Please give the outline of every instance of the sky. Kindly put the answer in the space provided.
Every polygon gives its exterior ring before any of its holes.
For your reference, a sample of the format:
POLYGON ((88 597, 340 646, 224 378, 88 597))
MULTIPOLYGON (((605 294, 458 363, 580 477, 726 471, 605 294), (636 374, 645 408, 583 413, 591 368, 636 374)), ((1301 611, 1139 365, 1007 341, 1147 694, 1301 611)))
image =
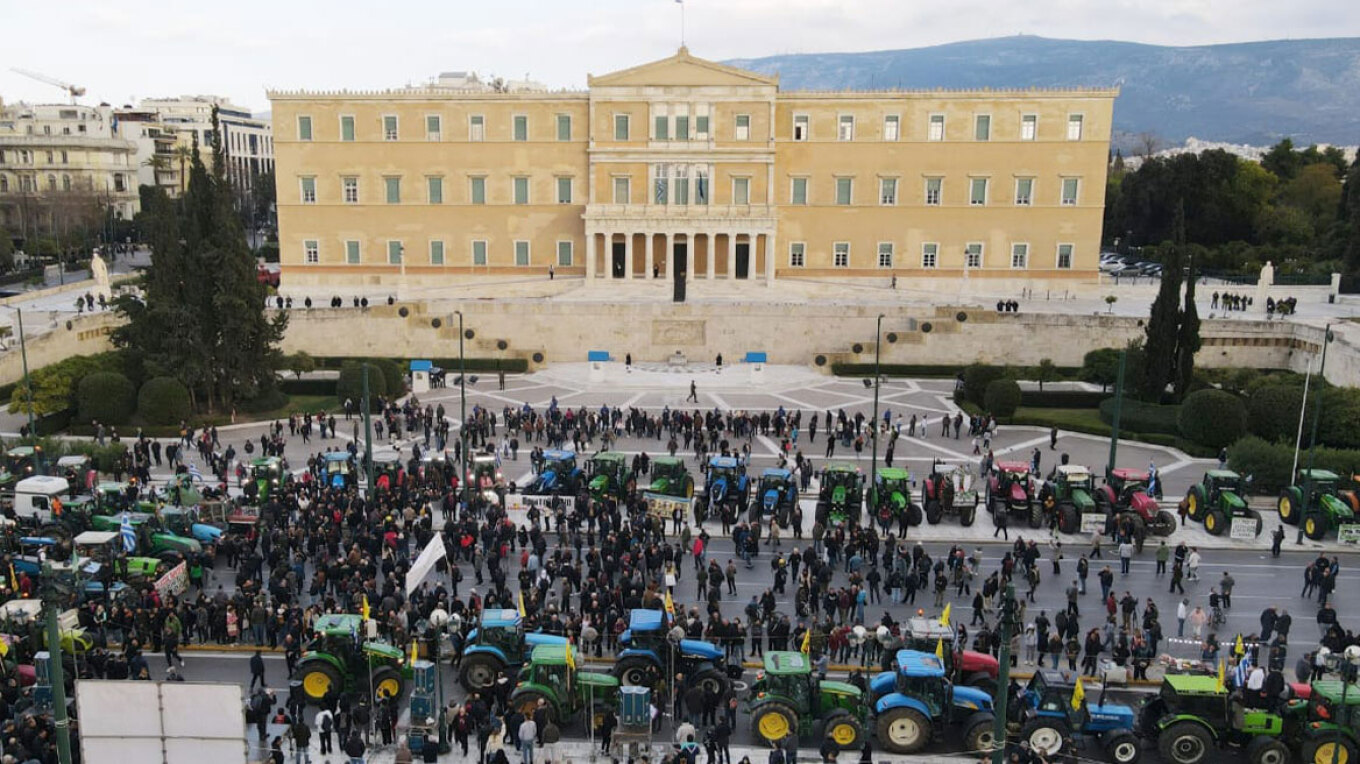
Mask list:
MULTIPOLYGON (((682 6, 671 0, 365 0, 228 0, 225 4, 179 0, 58 0, 38 3, 0 0, 4 44, 0 49, 0 99, 46 103, 65 102, 62 91, 10 71, 20 67, 87 88, 83 103, 131 104, 137 98, 197 94, 220 94, 257 112, 269 109, 266 89, 378 89, 422 83, 442 71, 466 70, 513 79, 526 77, 555 87, 584 88, 587 74, 601 74, 671 55, 680 43, 682 6)), ((1135 0, 955 0, 933 3, 898 0, 685 0, 685 41, 693 55, 716 60, 794 53, 896 49, 1018 34, 1080 39, 1115 39, 1164 45, 1195 45, 1268 39, 1360 36, 1360 3, 1327 0, 1135 0)))

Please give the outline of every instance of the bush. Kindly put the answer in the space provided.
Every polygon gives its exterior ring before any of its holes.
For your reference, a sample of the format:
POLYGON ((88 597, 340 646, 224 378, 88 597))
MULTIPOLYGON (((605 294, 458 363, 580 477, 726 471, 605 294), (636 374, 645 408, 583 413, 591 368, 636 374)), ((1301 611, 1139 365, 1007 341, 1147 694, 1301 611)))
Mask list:
POLYGON ((1299 420, 1299 409, 1303 402, 1303 391, 1301 387, 1290 385, 1272 385, 1257 388, 1247 400, 1248 428, 1251 433, 1270 442, 1293 442, 1297 435, 1299 420))
MULTIPOLYGON (((1291 469, 1294 457, 1293 445, 1289 443, 1270 443, 1258 437, 1250 436, 1241 439, 1228 448, 1229 466, 1239 473, 1253 478, 1253 491, 1259 495, 1271 495, 1292 484, 1291 469)), ((1313 454, 1315 468, 1329 470, 1341 475, 1349 475, 1360 462, 1360 450, 1318 447, 1313 454)), ((1300 454, 1299 469, 1307 467, 1307 453, 1300 454)))
MULTIPOLYGON (((1130 399, 1126 395, 1121 408, 1120 426, 1121 432, 1133 432, 1145 434, 1161 434, 1175 436, 1180 434, 1178 420, 1180 407, 1175 405, 1158 405, 1130 399)), ((1113 425, 1113 414, 1115 399, 1111 397, 1101 402, 1099 406, 1101 420, 1107 424, 1113 425)))
POLYGON ((997 379, 990 382, 985 389, 983 404, 986 410, 998 417, 1011 417, 1019 406, 1021 399, 1021 391, 1017 382, 1012 379, 997 379))
POLYGON ((1212 447, 1223 447, 1233 443, 1246 433, 1246 407, 1241 398, 1221 390, 1206 389, 1191 393, 1183 400, 1178 418, 1178 424, 1181 434, 1190 440, 1212 447))
POLYGON ((966 399, 980 405, 986 405, 985 398, 986 391, 991 382, 1008 376, 1008 370, 1004 367, 981 364, 974 364, 965 368, 963 374, 963 394, 966 399))
MULTIPOLYGON (((1360 448, 1360 391, 1353 388, 1340 388, 1330 387, 1320 391, 1321 408, 1318 433, 1318 443, 1337 448, 1360 448)), ((1311 428, 1312 421, 1310 418, 1305 426, 1311 428)))
MULTIPOLYGON (((369 363, 375 366, 384 379, 386 397, 395 398, 404 394, 406 390, 404 367, 391 359, 379 358, 367 360, 369 363)), ((373 376, 372 370, 369 377, 373 376)))
MULTIPOLYGON (((363 396, 363 368, 361 363, 353 360, 342 367, 336 386, 336 393, 337 401, 342 405, 346 399, 354 400, 356 411, 363 396)), ((369 373, 369 383, 370 405, 376 405, 378 397, 386 394, 387 389, 384 375, 370 364, 369 373)))
POLYGON ((335 396, 337 392, 337 379, 279 379, 278 389, 288 395, 308 395, 335 396))
POLYGON ((1021 399, 1021 405, 1025 407, 1039 408, 1092 409, 1097 407, 1104 400, 1110 396, 1106 393, 1078 390, 1022 390, 1021 399))
POLYGON ((132 383, 125 375, 113 372, 94 372, 81 378, 77 386, 77 408, 80 421, 87 423, 96 420, 107 425, 124 424, 130 419, 135 409, 136 391, 132 383))
MULTIPOLYGON (((1079 374, 1083 381, 1101 385, 1103 391, 1114 386, 1117 381, 1121 348, 1103 348, 1086 352, 1079 374)), ((1124 380, 1127 393, 1133 381, 1140 379, 1142 375, 1143 351, 1140 346, 1132 346, 1127 349, 1124 380)))
POLYGON ((277 387, 272 387, 266 390, 262 390, 256 397, 238 402, 237 407, 241 412, 249 414, 258 414, 278 410, 288 405, 289 401, 288 396, 277 387))
POLYGON ((155 377, 144 383, 138 394, 138 414, 148 425, 174 425, 191 418, 192 410, 189 390, 178 380, 171 377, 155 377))

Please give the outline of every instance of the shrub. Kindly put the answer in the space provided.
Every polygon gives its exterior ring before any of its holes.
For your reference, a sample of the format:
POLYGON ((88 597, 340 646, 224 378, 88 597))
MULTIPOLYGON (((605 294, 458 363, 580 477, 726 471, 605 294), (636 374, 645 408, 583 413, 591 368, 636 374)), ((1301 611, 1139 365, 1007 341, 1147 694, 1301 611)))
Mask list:
POLYGON ((1029 389, 1022 391, 1021 405, 1025 407, 1039 408, 1090 409, 1096 408, 1102 401, 1109 397, 1107 393, 1079 390, 1051 390, 1041 391, 1029 389))
MULTIPOLYGON (((1120 420, 1121 432, 1134 432, 1144 434, 1161 434, 1175 436, 1180 434, 1178 419, 1180 407, 1175 405, 1159 405, 1131 399, 1126 396, 1122 404, 1120 420)), ((1101 420, 1107 424, 1113 425, 1113 412, 1115 399, 1111 397, 1101 402, 1099 408, 1101 420)))
POLYGON ((1301 387, 1290 385, 1271 385, 1257 388, 1247 400, 1248 428, 1252 434, 1271 442, 1293 442, 1298 432, 1299 410, 1303 402, 1303 391, 1301 387))
POLYGON ((980 405, 986 405, 985 400, 986 390, 991 382, 1008 376, 1006 368, 982 364, 974 364, 964 368, 964 385, 963 392, 966 399, 980 405))
POLYGON ((1012 379, 997 379, 990 382, 985 389, 983 404, 986 410, 998 417, 1011 417, 1019 406, 1021 398, 1021 391, 1017 382, 1012 379))
POLYGON ((155 377, 144 383, 138 394, 138 414, 149 425, 174 425, 189 419, 192 413, 189 391, 179 380, 171 377, 155 377))
POLYGON ((96 420, 107 425, 125 424, 134 412, 136 391, 131 381, 125 375, 114 372, 94 372, 81 378, 77 386, 77 405, 80 421, 87 423, 96 420))
POLYGON ((1187 396, 1181 405, 1178 421, 1180 432, 1184 437, 1207 446, 1216 447, 1227 446, 1242 437, 1246 431, 1246 408, 1241 398, 1221 390, 1207 389, 1194 392, 1187 396))
MULTIPOLYGON (((1318 443, 1337 448, 1360 448, 1360 391, 1352 388, 1340 388, 1330 387, 1320 392, 1321 408, 1318 433, 1318 443)), ((1304 425, 1311 428, 1312 419, 1304 425)))
POLYGON ((1251 476, 1253 490, 1257 492, 1276 492, 1292 483, 1290 471, 1293 463, 1293 448, 1284 444, 1269 442, 1259 437, 1251 436, 1240 439, 1228 448, 1228 462, 1231 469, 1245 476, 1251 476))
MULTIPOLYGON (((336 393, 337 401, 342 405, 346 399, 354 400, 356 411, 363 396, 363 368, 361 362, 353 361, 342 367, 336 386, 336 393)), ((387 389, 384 376, 374 366, 370 365, 369 372, 369 382, 370 404, 375 405, 378 397, 386 394, 387 389)))
POLYGON ((278 389, 288 395, 306 395, 335 396, 337 392, 337 379, 279 379, 278 389))

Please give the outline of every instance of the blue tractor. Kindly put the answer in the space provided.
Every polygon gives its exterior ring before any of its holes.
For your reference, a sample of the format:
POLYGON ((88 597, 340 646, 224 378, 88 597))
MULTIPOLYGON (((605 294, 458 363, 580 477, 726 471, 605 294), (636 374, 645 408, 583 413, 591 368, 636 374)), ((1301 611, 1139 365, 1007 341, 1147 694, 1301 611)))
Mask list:
POLYGON ((528 495, 560 495, 575 496, 584 478, 584 472, 576 465, 576 452, 557 449, 550 449, 542 452, 538 473, 522 491, 528 495))
POLYGON ((736 457, 724 456, 713 456, 709 461, 704 490, 696 499, 695 508, 696 522, 701 523, 710 515, 724 513, 734 520, 744 512, 749 499, 750 482, 746 472, 746 464, 736 457))
POLYGON ((730 687, 732 679, 741 677, 741 666, 726 666, 723 649, 708 642, 683 638, 673 643, 667 636, 673 625, 664 610, 632 609, 628 628, 619 636, 621 648, 611 673, 619 679, 622 686, 654 687, 658 679, 671 678, 678 674, 684 674, 686 687, 698 685, 724 696, 730 687))
POLYGON ((1084 690, 1077 696, 1077 683, 1068 672, 1042 668, 1035 672, 1012 710, 1011 722, 1018 725, 1020 740, 1029 742, 1031 748, 1051 760, 1062 754, 1075 754, 1075 748, 1083 741, 1098 743, 1102 746, 1109 760, 1118 764, 1133 764, 1141 757, 1142 742, 1135 732, 1136 716, 1132 708, 1126 705, 1086 702, 1084 690))
POLYGON ((356 472, 354 459, 348 451, 331 451, 323 454, 323 473, 326 487, 344 490, 353 487, 356 481, 356 472))
POLYGON ((767 468, 762 472, 758 489, 758 494, 763 515, 771 518, 782 527, 788 527, 793 508, 797 506, 799 493, 797 483, 790 471, 785 469, 767 468))
POLYGON ((882 672, 871 679, 870 687, 876 724, 875 730, 880 746, 895 754, 911 754, 919 752, 952 725, 962 729, 965 752, 989 751, 995 741, 992 698, 989 693, 973 687, 955 686, 947 679, 945 663, 935 654, 904 649, 895 654, 895 670, 882 672))
POLYGON ((483 611, 478 627, 471 630, 467 636, 460 664, 459 681, 468 693, 492 686, 501 672, 505 672, 513 681, 520 666, 527 662, 535 647, 541 645, 561 645, 569 642, 565 637, 540 633, 525 633, 520 615, 516 609, 492 609, 483 611))

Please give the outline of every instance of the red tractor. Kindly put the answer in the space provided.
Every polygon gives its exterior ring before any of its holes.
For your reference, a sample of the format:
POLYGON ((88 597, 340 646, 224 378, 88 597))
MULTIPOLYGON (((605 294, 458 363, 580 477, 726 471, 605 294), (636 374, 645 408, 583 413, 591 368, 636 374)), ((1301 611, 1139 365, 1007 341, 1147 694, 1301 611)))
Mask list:
POLYGON ((1028 463, 1015 461, 996 462, 994 474, 990 478, 987 485, 986 509, 994 515, 999 511, 1006 512, 1028 522, 1030 528, 1040 528, 1043 523, 1043 506, 1035 501, 1036 486, 1028 463))
POLYGON ((1124 515, 1133 515, 1135 538, 1141 539, 1148 533, 1161 537, 1169 536, 1177 527, 1176 516, 1169 511, 1161 509, 1156 500, 1147 493, 1150 477, 1148 472, 1129 468, 1115 468, 1108 473, 1105 483, 1096 490, 1094 498, 1098 509, 1115 518, 1116 522, 1121 522, 1124 515))

